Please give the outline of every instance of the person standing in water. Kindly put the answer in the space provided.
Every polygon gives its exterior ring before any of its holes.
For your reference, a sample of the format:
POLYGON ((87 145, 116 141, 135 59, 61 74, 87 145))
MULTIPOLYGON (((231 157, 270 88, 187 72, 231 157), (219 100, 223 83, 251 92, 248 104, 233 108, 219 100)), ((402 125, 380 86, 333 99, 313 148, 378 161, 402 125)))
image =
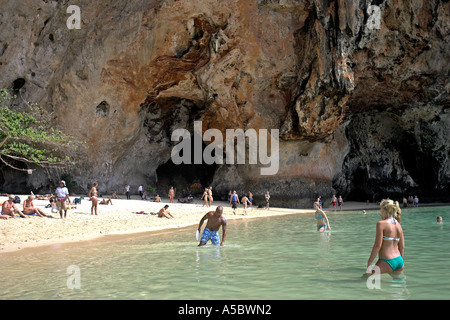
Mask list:
POLYGON ((331 227, 327 217, 325 213, 321 208, 320 204, 318 201, 314 203, 315 215, 316 220, 317 218, 317 231, 319 232, 323 232, 327 229, 331 231, 331 227))
POLYGON ((402 272, 404 268, 404 262, 403 258, 404 250, 404 238, 402 228, 400 224, 401 218, 401 210, 397 201, 395 201, 389 200, 383 200, 380 205, 381 216, 382 220, 378 221, 376 227, 376 235, 374 244, 369 258, 367 264, 367 268, 371 267, 373 262, 377 255, 379 259, 376 263, 380 270, 380 273, 398 274, 402 272))
POLYGON ((218 206, 215 211, 211 211, 205 214, 200 221, 198 228, 198 232, 200 233, 201 228, 205 220, 208 220, 203 232, 200 242, 198 246, 202 246, 206 244, 210 239, 213 245, 218 245, 223 246, 225 241, 227 228, 227 222, 225 218, 222 214, 223 214, 223 206, 218 206), (222 241, 220 241, 218 231, 222 225, 222 241))

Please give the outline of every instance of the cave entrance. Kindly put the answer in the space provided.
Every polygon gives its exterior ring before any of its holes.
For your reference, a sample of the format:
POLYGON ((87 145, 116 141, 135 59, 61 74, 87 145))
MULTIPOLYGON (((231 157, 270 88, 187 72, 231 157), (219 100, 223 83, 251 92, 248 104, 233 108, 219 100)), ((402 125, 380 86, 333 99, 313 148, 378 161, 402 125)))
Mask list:
MULTIPOLYGON (((172 185, 176 191, 176 199, 188 196, 190 193, 194 197, 202 195, 205 188, 211 185, 216 170, 218 166, 216 164, 181 164, 175 165, 170 158, 167 162, 157 168, 156 172, 158 180, 156 184, 157 193, 161 196, 167 196, 168 190, 172 185)), ((203 142, 202 151, 206 146, 203 142)), ((193 163, 193 152, 191 162, 193 163)))

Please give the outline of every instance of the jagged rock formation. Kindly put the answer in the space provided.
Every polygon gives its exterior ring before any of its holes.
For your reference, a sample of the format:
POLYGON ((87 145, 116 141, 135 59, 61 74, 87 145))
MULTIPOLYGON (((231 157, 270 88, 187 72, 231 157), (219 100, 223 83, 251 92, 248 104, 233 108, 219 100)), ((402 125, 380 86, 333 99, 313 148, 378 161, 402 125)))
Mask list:
MULTIPOLYGON (((241 192, 253 191, 256 197, 269 189, 275 204, 308 205, 317 194, 328 196, 335 192, 348 197, 365 199, 374 193, 396 196, 414 192, 445 197, 449 190, 449 55, 449 1, 337 0, 268 0, 190 1, 184 0, 80 1, 81 28, 71 30, 66 27, 68 1, 27 1, 18 2, 4 1, 0 18, 0 87, 21 87, 23 98, 46 105, 53 113, 55 126, 88 143, 77 155, 77 166, 69 170, 74 180, 85 190, 96 179, 105 192, 122 191, 125 184, 159 185, 164 192, 167 185, 174 184, 180 189, 197 177, 214 186, 216 193, 221 195, 236 187, 241 192), (193 123, 196 119, 202 121, 203 129, 217 128, 225 134, 226 129, 280 129, 280 169, 275 176, 260 176, 258 165, 239 165, 219 164, 211 166, 187 165, 177 167, 171 164, 172 132, 182 127, 193 133, 193 123)), ((6 191, 27 187, 42 191, 52 188, 60 173, 42 170, 28 176, 2 168, 0 188, 6 191)), ((18 98, 13 104, 21 105, 18 98)))

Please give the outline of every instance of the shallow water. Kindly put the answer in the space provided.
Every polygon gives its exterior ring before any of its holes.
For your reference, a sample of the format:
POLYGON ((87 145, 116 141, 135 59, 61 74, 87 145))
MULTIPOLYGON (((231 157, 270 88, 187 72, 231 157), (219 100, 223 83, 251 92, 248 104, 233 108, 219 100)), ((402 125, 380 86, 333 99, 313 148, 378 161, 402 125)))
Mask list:
POLYGON ((18 255, 4 254, 0 255, 0 267, 4 276, 0 278, 0 299, 221 299, 427 299, 450 299, 450 277, 446 276, 450 263, 450 242, 449 231, 450 207, 434 207, 404 210, 402 224, 405 236, 405 270, 402 279, 393 279, 388 275, 382 275, 379 282, 361 279, 374 241, 376 222, 381 218, 378 211, 370 211, 364 216, 360 212, 328 213, 332 231, 320 234, 315 231, 315 219, 309 215, 300 215, 229 221, 226 247, 210 246, 198 247, 195 238, 196 226, 162 233, 157 233, 111 242, 91 242, 76 246, 65 246, 40 252, 31 252, 18 255), (435 224, 437 214, 444 217, 444 225, 435 224), (367 288, 376 284, 375 290, 367 288))

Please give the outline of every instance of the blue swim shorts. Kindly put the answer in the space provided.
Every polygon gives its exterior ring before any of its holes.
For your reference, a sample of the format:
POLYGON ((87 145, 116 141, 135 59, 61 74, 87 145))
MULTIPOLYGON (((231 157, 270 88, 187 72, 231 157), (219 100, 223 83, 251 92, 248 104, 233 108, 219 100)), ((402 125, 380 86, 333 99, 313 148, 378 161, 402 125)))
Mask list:
POLYGON ((210 239, 213 245, 220 245, 220 240, 218 231, 211 231, 209 228, 205 227, 200 241, 206 244, 210 239))

